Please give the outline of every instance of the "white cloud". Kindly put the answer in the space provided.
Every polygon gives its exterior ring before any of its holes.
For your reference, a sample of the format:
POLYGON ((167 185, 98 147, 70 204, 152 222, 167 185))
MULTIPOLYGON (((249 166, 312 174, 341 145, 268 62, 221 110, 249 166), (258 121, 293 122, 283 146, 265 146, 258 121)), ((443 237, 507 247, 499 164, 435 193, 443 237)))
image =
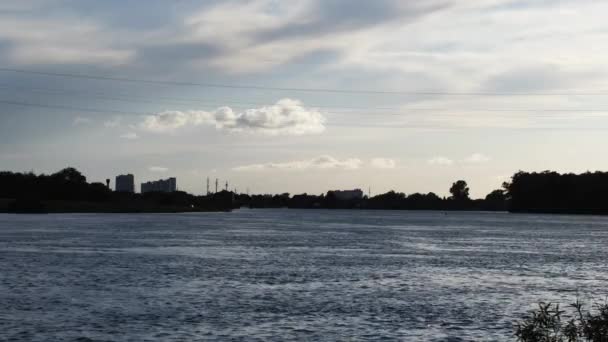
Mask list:
POLYGON ((118 40, 118 32, 105 29, 94 23, 72 18, 52 19, 0 16, 0 40, 9 42, 6 56, 15 64, 61 64, 88 63, 102 65, 119 65, 124 64, 133 59, 136 53, 134 49, 114 47, 113 42, 118 40))
POLYGON ((321 170, 326 169, 339 169, 350 170, 359 169, 363 164, 361 160, 356 158, 338 159, 328 155, 324 155, 311 159, 283 162, 277 162, 261 164, 255 164, 236 167, 232 169, 235 171, 250 171, 273 170, 300 170, 317 169, 321 170))
POLYGON ((168 171, 169 169, 165 167, 157 166, 151 166, 147 169, 151 172, 160 173, 164 173, 168 171))
POLYGON ((435 165, 448 166, 453 165, 454 161, 448 158, 442 156, 438 156, 428 160, 428 164, 435 165))
POLYGON ((489 157, 479 153, 475 153, 470 156, 464 159, 465 162, 470 163, 482 163, 487 162, 491 160, 489 157))
POLYGON ((200 111, 168 111, 145 117, 138 127, 145 130, 158 133, 172 132, 183 127, 189 126, 212 125, 218 130, 232 132, 246 132, 273 135, 302 135, 322 133, 325 129, 325 118, 321 112, 315 109, 305 108, 299 100, 283 99, 272 105, 259 108, 246 110, 242 112, 235 112, 229 107, 222 107, 212 112, 200 111))
POLYGON ((370 163, 373 168, 382 169, 394 169, 396 166, 396 162, 394 159, 384 158, 373 158, 370 163))
POLYGON ((369 45, 368 39, 371 31, 383 36, 375 29, 379 26, 394 30, 396 24, 407 25, 447 5, 451 0, 428 0, 423 2, 392 0, 381 0, 375 1, 361 0, 338 1, 306 0, 295 2, 284 2, 272 0, 253 0, 233 3, 228 2, 205 8, 195 12, 185 19, 183 31, 179 39, 191 42, 212 42, 220 45, 222 54, 200 61, 228 72, 251 72, 270 70, 274 67, 315 52, 330 51, 347 52, 360 49, 358 44, 369 45))
POLYGON ((139 138, 139 136, 134 132, 128 132, 126 133, 121 135, 120 137, 124 139, 130 140, 134 140, 139 138))
POLYGON ((162 133, 171 132, 188 125, 195 125, 212 122, 212 117, 211 113, 205 112, 198 112, 192 111, 188 112, 172 111, 166 111, 161 113, 146 116, 143 121, 139 125, 140 128, 151 132, 162 133))
POLYGON ((122 117, 118 116, 117 117, 113 117, 113 118, 105 122, 104 121, 104 126, 108 128, 115 128, 120 126, 122 121, 122 117))
POLYGON ((81 125, 85 125, 91 123, 92 121, 91 119, 86 117, 82 117, 78 116, 73 119, 72 124, 75 126, 81 125))
MULTIPOLYGON (((459 162, 466 163, 475 164, 489 162, 491 158, 487 156, 480 153, 473 153, 473 154, 463 159, 459 162)), ((428 160, 428 163, 432 165, 450 166, 456 163, 454 160, 443 156, 438 156, 428 160)))

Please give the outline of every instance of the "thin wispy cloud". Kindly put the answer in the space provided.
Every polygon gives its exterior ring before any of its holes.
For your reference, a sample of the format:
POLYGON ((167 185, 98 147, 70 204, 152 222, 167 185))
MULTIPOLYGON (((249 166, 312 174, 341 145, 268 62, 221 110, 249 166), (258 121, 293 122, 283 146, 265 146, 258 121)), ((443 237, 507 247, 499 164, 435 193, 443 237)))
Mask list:
POLYGON ((121 135, 120 137, 124 139, 131 140, 135 140, 139 138, 139 136, 134 132, 128 132, 126 133, 121 135))
POLYGON ((490 162, 491 158, 487 156, 480 153, 475 153, 471 155, 464 159, 464 162, 469 163, 475 164, 488 162, 489 160, 490 162))
POLYGON ((373 158, 370 162, 370 164, 372 168, 381 169, 392 169, 396 168, 397 163, 394 159, 386 158, 373 158))
POLYGON ((122 123, 122 117, 118 116, 117 117, 113 117, 113 118, 104 122, 104 126, 108 128, 114 128, 119 127, 122 123))
POLYGON ((158 173, 164 173, 168 172, 169 169, 167 167, 159 166, 151 166, 147 169, 151 172, 158 173))
POLYGON ((451 1, 445 0, 429 0, 422 2, 406 2, 398 0, 379 0, 375 1, 359 0, 339 1, 309 0, 297 2, 278 2, 270 0, 256 0, 237 3, 222 3, 192 14, 186 20, 185 32, 192 32, 187 39, 192 41, 220 43, 219 50, 224 53, 212 57, 208 63, 215 67, 230 73, 241 72, 257 72, 264 71, 306 55, 321 51, 330 51, 353 52, 368 44, 369 35, 377 32, 379 26, 391 27, 398 23, 407 25, 448 6, 451 1), (222 30, 214 29, 221 25, 222 30))
POLYGON ((483 154, 479 153, 474 153, 461 160, 456 161, 453 159, 444 156, 440 156, 434 157, 428 160, 427 163, 431 165, 444 166, 451 166, 457 163, 460 164, 478 164, 485 163, 491 161, 491 158, 483 154))
POLYGON ((437 156, 430 159, 427 162, 432 165, 446 166, 450 166, 454 164, 454 162, 453 160, 446 157, 441 156, 437 156))
POLYGON ((92 123, 92 119, 85 117, 77 116, 79 117, 75 117, 72 121, 72 125, 74 126, 85 125, 92 123))
POLYGON ((106 28, 93 21, 88 21, 79 16, 66 15, 62 18, 54 18, 50 16, 40 17, 32 19, 31 17, 21 18, 14 16, 0 14, 0 40, 10 42, 6 51, 6 56, 13 64, 22 65, 76 64, 85 62, 100 65, 107 65, 112 66, 124 64, 132 60, 136 53, 133 48, 120 47, 113 42, 118 41, 117 32, 106 28))
POLYGON ((276 170, 290 170, 294 171, 299 170, 308 170, 312 169, 323 170, 335 169, 350 170, 360 169, 363 163, 360 159, 356 158, 339 159, 328 155, 324 155, 315 158, 283 162, 273 162, 261 164, 253 164, 235 167, 232 169, 235 171, 253 171, 276 170))

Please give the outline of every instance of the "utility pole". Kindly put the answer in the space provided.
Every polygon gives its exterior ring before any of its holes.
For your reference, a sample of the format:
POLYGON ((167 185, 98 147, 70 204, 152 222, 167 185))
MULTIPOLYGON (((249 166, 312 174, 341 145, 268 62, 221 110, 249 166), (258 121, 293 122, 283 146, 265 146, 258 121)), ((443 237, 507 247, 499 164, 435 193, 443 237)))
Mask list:
POLYGON ((207 197, 210 193, 210 189, 208 188, 210 187, 209 180, 210 182, 209 177, 207 177, 206 182, 206 191, 207 197))
POLYGON ((226 181, 225 186, 225 190, 228 191, 228 181, 226 181))
POLYGON ((218 182, 219 182, 217 178, 216 177, 215 184, 215 193, 219 192, 218 191, 218 182))

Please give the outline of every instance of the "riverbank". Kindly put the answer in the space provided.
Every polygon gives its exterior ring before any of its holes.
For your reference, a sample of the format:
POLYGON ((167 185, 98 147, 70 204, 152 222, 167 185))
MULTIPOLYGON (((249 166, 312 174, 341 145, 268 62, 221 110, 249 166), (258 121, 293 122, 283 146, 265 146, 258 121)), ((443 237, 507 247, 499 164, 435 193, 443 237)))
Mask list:
POLYGON ((0 199, 0 213, 37 213, 41 214, 52 213, 169 213, 202 212, 212 212, 231 211, 230 207, 207 205, 209 206, 196 205, 192 204, 190 205, 160 204, 156 202, 139 200, 135 201, 105 202, 83 201, 49 200, 38 201, 32 200, 0 199))

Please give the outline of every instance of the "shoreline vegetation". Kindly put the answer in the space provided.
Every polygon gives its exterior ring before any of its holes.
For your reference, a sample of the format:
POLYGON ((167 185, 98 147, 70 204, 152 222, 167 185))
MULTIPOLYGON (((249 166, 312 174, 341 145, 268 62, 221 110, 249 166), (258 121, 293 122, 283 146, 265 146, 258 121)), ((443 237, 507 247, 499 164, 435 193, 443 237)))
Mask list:
POLYGON ((578 300, 564 308, 560 308, 560 304, 538 302, 538 308, 530 312, 525 318, 515 323, 515 335, 517 341, 526 342, 581 342, 585 341, 594 342, 604 342, 608 341, 608 303, 597 303, 590 307, 586 307, 578 300))
POLYGON ((104 183, 88 183, 85 177, 77 170, 73 168, 66 168, 50 175, 26 173, 0 172, 0 212, 11 213, 166 213, 220 211, 230 211, 233 207, 233 194, 226 192, 218 193, 211 196, 195 196, 182 191, 170 192, 152 192, 143 194, 111 191, 104 183))
POLYGON ((608 214, 608 173, 600 172, 579 174, 563 174, 547 171, 539 173, 518 172, 499 189, 493 191, 482 199, 470 199, 468 184, 462 180, 454 182, 449 190, 451 197, 441 197, 433 193, 424 194, 416 193, 408 195, 400 192, 391 191, 377 196, 346 199, 342 198, 334 190, 320 195, 299 194, 293 196, 287 193, 276 195, 251 195, 226 191, 200 196, 193 195, 182 191, 171 192, 131 193, 111 191, 105 184, 97 182, 88 183, 85 176, 76 169, 69 167, 50 175, 0 171, 0 212, 9 213, 161 213, 227 211, 243 207, 256 208, 335 209, 418 210, 459 211, 506 211, 517 213, 592 214, 608 214))

